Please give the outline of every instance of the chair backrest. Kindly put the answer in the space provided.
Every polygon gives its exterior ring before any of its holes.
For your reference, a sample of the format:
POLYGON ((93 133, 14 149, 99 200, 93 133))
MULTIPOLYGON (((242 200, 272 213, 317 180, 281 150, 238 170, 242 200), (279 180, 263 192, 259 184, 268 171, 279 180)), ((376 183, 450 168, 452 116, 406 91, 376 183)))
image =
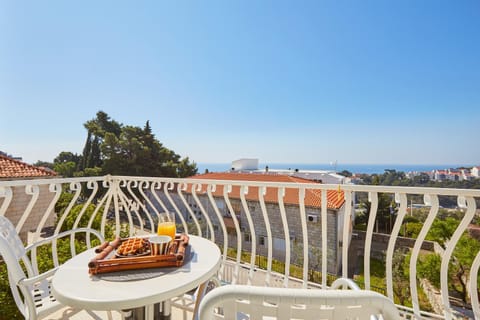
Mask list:
POLYGON ((33 297, 30 296, 30 292, 18 286, 18 283, 29 276, 36 275, 26 254, 26 250, 21 240, 12 223, 5 216, 0 216, 0 254, 7 266, 9 282, 13 297, 18 308, 25 317, 33 313, 27 309, 27 305, 33 301, 33 297), (20 263, 20 259, 22 261, 27 271, 28 275, 26 275, 20 263))
POLYGON ((340 320, 347 319, 370 320, 373 315, 378 319, 400 319, 399 313, 393 302, 386 297, 376 292, 363 290, 337 290, 303 289, 260 287, 232 285, 227 285, 213 290, 206 295, 200 303, 199 314, 199 320, 222 319, 276 319, 280 320, 287 319, 331 319, 340 320))
POLYGON ((60 251, 57 250, 57 241, 70 236, 70 252, 72 256, 77 254, 76 245, 77 247, 76 235, 80 235, 85 243, 87 248, 91 248, 92 244, 91 234, 102 243, 105 239, 99 231, 88 228, 77 228, 65 231, 37 241, 27 247, 24 246, 13 225, 6 217, 0 215, 0 253, 6 263, 8 272, 10 286, 13 297, 18 308, 25 318, 32 319, 36 319, 55 311, 63 306, 59 302, 55 300, 50 291, 51 287, 50 282, 53 275, 59 265, 59 255, 60 251), (51 251, 49 254, 53 262, 54 267, 46 271, 39 269, 38 248, 50 245, 51 251))
MULTIPOLYGON (((19 263, 20 259, 25 259, 26 255, 26 251, 24 246, 13 225, 6 217, 0 215, 0 253, 8 267, 9 277, 10 282, 16 283, 20 280, 26 277, 24 272, 19 263)), ((27 268, 30 266, 28 264, 27 268)))

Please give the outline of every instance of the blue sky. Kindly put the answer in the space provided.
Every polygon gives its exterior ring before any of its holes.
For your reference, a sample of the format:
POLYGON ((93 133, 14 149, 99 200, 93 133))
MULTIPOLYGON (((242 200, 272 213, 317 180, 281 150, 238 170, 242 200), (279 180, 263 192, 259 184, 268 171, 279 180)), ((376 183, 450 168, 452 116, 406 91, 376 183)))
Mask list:
POLYGON ((480 1, 203 1, 57 1, 0 1, 0 150, 23 158, 30 163, 39 160, 51 161, 61 150, 81 153, 86 136, 83 124, 101 110, 123 124, 142 126, 149 120, 156 136, 164 145, 197 162, 226 162, 245 157, 259 158, 261 162, 326 163, 336 160, 340 163, 428 164, 480 164, 480 150, 478 146, 480 111, 480 1))

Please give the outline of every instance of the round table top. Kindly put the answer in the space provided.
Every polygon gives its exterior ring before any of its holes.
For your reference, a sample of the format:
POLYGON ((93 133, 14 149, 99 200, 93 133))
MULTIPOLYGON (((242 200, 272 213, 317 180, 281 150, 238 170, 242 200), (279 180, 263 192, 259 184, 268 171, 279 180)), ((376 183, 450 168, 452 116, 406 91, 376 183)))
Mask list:
POLYGON ((115 310, 135 308, 168 300, 191 290, 214 276, 220 267, 221 261, 221 253, 216 244, 207 239, 196 236, 189 235, 191 258, 187 259, 182 267, 168 268, 163 268, 164 274, 149 279, 122 281, 108 281, 97 275, 93 276, 88 273, 88 262, 95 256, 94 249, 88 250, 74 257, 59 267, 52 280, 52 293, 59 302, 74 307, 93 310, 115 310))

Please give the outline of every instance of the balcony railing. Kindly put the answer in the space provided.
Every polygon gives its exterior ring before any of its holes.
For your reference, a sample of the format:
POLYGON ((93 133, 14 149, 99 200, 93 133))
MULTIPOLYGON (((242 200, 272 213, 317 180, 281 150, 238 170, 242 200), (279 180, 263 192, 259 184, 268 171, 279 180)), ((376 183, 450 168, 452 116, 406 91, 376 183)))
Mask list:
POLYGON ((30 243, 40 240, 46 232, 57 233, 66 228, 94 227, 107 237, 154 233, 160 211, 176 211, 178 231, 199 235, 210 239, 218 244, 223 253, 223 264, 218 276, 224 282, 250 285, 296 287, 327 287, 336 276, 355 278, 363 288, 379 291, 395 301, 404 317, 451 319, 465 315, 479 317, 478 278, 480 255, 476 245, 471 251, 459 253, 465 236, 476 222, 477 204, 480 200, 480 190, 352 185, 330 185, 314 183, 286 183, 141 177, 107 176, 84 178, 0 181, 0 215, 5 215, 13 222, 24 241, 30 243), (427 241, 428 235, 436 221, 455 214, 458 222, 443 242, 427 241), (418 268, 426 254, 440 253, 437 289, 418 268), (408 226, 414 220, 412 216, 419 220, 417 231, 412 234, 408 226), (355 226, 356 219, 360 214, 366 223, 355 226), (463 273, 452 276, 452 271, 458 266, 463 273), (451 208, 441 208, 445 202, 451 208))

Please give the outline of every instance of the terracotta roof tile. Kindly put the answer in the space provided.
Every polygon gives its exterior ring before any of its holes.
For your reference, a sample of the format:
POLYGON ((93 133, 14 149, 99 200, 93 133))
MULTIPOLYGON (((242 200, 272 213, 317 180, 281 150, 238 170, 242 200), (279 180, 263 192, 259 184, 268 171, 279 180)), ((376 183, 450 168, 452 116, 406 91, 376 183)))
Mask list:
POLYGON ((55 172, 38 167, 10 158, 6 156, 0 155, 0 178, 13 178, 36 177, 45 177, 56 176, 55 172))
MULTIPOLYGON (((310 184, 315 183, 313 181, 287 175, 277 174, 240 173, 239 173, 210 173, 197 175, 189 178, 198 179, 244 181, 272 182, 283 183, 306 183, 310 184)), ((330 209, 337 209, 341 208, 345 200, 343 191, 333 190, 327 190, 327 207, 330 209)), ((305 196, 305 206, 321 208, 321 190, 306 189, 305 196)), ((284 204, 299 204, 299 190, 294 188, 285 188, 284 204)), ((278 203, 278 192, 277 188, 268 188, 264 196, 265 202, 278 203)), ((246 199, 252 201, 259 201, 258 187, 253 186, 249 186, 246 199)), ((232 198, 240 199, 240 186, 232 186, 232 192, 228 195, 232 198)), ((213 195, 218 197, 223 196, 223 186, 217 186, 213 195)), ((201 193, 206 191, 206 185, 202 185, 201 193)), ((187 192, 191 192, 191 185, 188 185, 187 192)))

